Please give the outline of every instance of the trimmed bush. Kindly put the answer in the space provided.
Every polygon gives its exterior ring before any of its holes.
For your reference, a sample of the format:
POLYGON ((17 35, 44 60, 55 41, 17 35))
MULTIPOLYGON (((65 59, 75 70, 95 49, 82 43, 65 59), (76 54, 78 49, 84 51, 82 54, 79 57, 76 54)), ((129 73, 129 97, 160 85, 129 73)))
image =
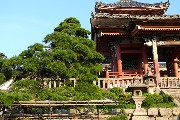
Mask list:
POLYGON ((151 94, 147 93, 143 95, 146 96, 145 100, 143 101, 142 106, 146 108, 155 107, 166 107, 164 108, 169 107, 175 107, 176 106, 173 102, 173 97, 169 95, 165 94, 158 94, 160 95, 156 94, 151 94))

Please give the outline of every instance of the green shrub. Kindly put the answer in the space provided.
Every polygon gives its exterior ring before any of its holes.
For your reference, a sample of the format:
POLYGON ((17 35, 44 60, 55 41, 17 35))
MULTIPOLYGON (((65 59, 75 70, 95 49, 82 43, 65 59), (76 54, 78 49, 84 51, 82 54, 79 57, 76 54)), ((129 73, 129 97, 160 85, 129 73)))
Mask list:
POLYGON ((118 108, 125 109, 134 109, 135 108, 135 104, 133 103, 120 103, 120 105, 118 105, 118 108))
POLYGON ((173 107, 176 105, 171 103, 173 103, 173 97, 169 95, 165 94, 159 94, 161 95, 155 94, 151 94, 147 93, 143 95, 146 96, 145 100, 143 101, 142 106, 146 108, 155 107, 165 107, 170 106, 168 107, 173 107))
POLYGON ((10 89, 10 91, 22 93, 34 94, 38 92, 40 88, 42 83, 40 82, 42 81, 37 80, 33 80, 29 79, 31 80, 20 80, 15 82, 10 89))
POLYGON ((128 115, 122 114, 118 116, 113 116, 108 118, 107 120, 127 120, 128 119, 127 116, 128 115))
POLYGON ((104 99, 103 94, 102 88, 101 90, 97 85, 96 87, 96 85, 85 82, 79 82, 75 87, 75 95, 73 99, 76 100, 99 100, 104 99))
POLYGON ((115 87, 111 89, 110 88, 110 92, 115 94, 117 96, 120 94, 124 93, 123 92, 122 88, 119 87, 115 87))
POLYGON ((166 94, 162 94, 164 104, 165 103, 171 102, 175 99, 171 96, 166 94))
POLYGON ((124 94, 122 88, 116 87, 112 88, 110 91, 104 92, 104 96, 111 99, 115 100, 121 103, 130 103, 130 102, 132 95, 133 94, 126 93, 128 94, 124 94))

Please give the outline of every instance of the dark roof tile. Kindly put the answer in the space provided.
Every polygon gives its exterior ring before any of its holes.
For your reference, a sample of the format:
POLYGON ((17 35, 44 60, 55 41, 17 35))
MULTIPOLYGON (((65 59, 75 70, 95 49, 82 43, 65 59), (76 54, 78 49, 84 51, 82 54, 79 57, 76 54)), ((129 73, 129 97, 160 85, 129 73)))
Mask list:
POLYGON ((169 4, 169 0, 167 2, 163 3, 162 2, 158 3, 151 4, 147 3, 143 3, 131 0, 121 0, 118 2, 107 4, 100 2, 96 2, 96 5, 99 6, 100 5, 105 6, 109 7, 107 6, 114 7, 150 7, 151 6, 152 7, 159 6, 163 5, 161 6, 169 6, 170 2, 169 4))

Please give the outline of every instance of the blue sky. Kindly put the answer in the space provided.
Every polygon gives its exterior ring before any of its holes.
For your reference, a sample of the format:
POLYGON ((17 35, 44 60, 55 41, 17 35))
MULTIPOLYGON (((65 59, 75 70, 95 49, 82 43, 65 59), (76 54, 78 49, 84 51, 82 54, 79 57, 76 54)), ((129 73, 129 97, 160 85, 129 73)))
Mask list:
MULTIPOLYGON (((28 46, 38 42, 38 43, 42 43, 43 40, 46 35, 52 33, 54 28, 67 17, 75 17, 81 21, 82 27, 86 28, 86 29, 90 30, 90 23, 91 11, 94 11, 95 0, 0 0, 0 52, 4 53, 9 57, 11 57, 17 55, 27 48, 28 46)), ((180 14, 179 5, 180 5, 180 1, 178 0, 170 0, 171 4, 166 14, 180 14)), ((140 2, 153 3, 161 2, 161 0, 136 0, 140 2)), ((111 3, 116 2, 119 0, 100 0, 105 3, 111 3)), ((162 0, 164 2, 168 0, 162 0)))

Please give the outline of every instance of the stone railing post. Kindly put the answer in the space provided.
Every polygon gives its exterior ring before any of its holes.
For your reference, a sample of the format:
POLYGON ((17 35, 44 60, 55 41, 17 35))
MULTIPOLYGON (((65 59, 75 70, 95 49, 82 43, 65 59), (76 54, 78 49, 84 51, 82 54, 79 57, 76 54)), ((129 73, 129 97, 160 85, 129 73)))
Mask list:
POLYGON ((48 86, 49 84, 49 88, 52 88, 51 84, 51 80, 50 79, 48 86))
POLYGON ((110 79, 107 79, 107 88, 110 88, 110 79))
POLYGON ((93 84, 96 85, 97 81, 93 81, 93 84))
POLYGON ((115 79, 113 79, 113 86, 111 87, 115 87, 115 79))
POLYGON ((54 87, 56 88, 57 87, 56 80, 54 82, 54 87))
POLYGON ((104 79, 103 81, 103 88, 105 88, 105 85, 106 81, 104 79))
POLYGON ((100 81, 102 80, 98 79, 98 86, 100 89, 101 85, 100 87, 100 81))
POLYGON ((120 85, 120 81, 121 80, 117 79, 117 87, 118 87, 122 86, 120 85))

